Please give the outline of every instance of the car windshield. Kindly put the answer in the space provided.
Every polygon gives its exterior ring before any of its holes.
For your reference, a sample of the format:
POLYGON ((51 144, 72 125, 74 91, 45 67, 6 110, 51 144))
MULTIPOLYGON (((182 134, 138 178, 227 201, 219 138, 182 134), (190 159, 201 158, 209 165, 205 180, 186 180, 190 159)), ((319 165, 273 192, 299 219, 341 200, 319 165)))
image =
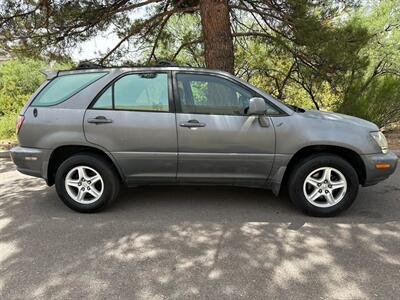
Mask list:
MULTIPOLYGON (((254 85, 250 84, 252 87, 252 88, 256 90, 260 93, 264 95, 263 96, 272 101, 277 101, 286 107, 295 112, 301 112, 301 113, 305 112, 305 109, 286 103, 279 99, 273 96, 263 89, 261 88, 259 88, 254 85)), ((248 85, 249 83, 239 78, 237 78, 239 81, 246 85, 248 85)))
POLYGON ((281 103, 288 107, 289 108, 296 112, 301 112, 301 113, 305 112, 305 109, 302 108, 294 105, 288 104, 285 103, 281 101, 281 103))

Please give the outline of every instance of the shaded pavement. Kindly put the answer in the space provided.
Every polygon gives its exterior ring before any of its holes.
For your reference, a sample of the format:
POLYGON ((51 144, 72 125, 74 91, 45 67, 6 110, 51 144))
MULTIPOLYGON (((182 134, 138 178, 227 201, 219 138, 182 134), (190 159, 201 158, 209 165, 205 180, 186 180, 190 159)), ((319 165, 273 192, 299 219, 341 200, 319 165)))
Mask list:
POLYGON ((286 198, 276 198, 271 192, 258 189, 231 187, 145 187, 123 190, 119 199, 107 211, 97 214, 86 215, 73 212, 58 200, 54 187, 48 188, 42 180, 18 174, 10 161, 0 161, 0 299, 48 298, 59 299, 89 298, 94 299, 126 298, 135 299, 233 299, 240 298, 263 299, 398 299, 400 295, 400 172, 376 186, 361 189, 357 200, 350 210, 337 217, 325 219, 308 217, 298 212, 286 198))

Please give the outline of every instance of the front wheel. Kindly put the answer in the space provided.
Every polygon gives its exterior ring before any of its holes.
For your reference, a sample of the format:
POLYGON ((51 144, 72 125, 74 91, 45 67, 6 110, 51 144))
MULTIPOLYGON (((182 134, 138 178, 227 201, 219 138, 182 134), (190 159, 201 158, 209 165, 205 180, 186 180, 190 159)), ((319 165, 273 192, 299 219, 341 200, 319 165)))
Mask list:
POLYGON ((289 195, 293 203, 308 214, 314 216, 319 216, 323 217, 335 215, 348 208, 354 201, 357 195, 359 186, 358 175, 352 166, 345 160, 338 156, 330 154, 321 154, 308 157, 297 164, 290 177, 289 184, 289 195))
POLYGON ((118 177, 112 165, 100 156, 93 154, 77 154, 65 160, 60 166, 57 171, 55 179, 56 190, 59 196, 66 205, 75 211, 88 213, 100 211, 115 200, 118 194, 119 188, 119 182, 118 177))

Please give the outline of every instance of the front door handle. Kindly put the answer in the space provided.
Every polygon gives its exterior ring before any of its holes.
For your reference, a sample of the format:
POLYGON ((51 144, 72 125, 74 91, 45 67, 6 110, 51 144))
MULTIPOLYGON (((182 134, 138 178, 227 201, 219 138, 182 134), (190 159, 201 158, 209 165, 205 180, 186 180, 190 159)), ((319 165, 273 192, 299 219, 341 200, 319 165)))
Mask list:
POLYGON ((107 117, 102 116, 98 116, 95 118, 89 118, 87 121, 88 123, 101 124, 111 123, 114 122, 110 119, 105 118, 107 117))
POLYGON ((180 127, 193 128, 205 127, 207 125, 204 123, 202 123, 197 120, 190 120, 186 122, 180 123, 180 127))

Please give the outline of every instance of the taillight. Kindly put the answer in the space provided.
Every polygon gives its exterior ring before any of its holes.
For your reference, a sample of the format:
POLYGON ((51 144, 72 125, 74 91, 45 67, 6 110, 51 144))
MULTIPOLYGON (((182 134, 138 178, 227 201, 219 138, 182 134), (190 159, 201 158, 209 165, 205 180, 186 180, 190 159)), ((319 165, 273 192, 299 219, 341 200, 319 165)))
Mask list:
POLYGON ((24 121, 25 117, 23 115, 19 115, 17 119, 16 126, 16 134, 18 134, 19 133, 24 121))

